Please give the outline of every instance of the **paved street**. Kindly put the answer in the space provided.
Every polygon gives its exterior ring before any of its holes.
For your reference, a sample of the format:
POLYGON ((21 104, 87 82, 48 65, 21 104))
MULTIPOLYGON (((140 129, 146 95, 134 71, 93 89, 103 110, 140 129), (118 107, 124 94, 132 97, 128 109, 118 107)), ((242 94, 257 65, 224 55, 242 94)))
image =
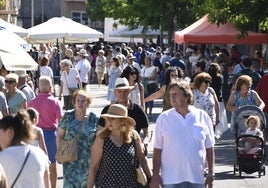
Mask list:
MULTIPOLYGON (((234 176, 233 171, 233 166, 236 160, 234 138, 231 132, 227 131, 222 137, 222 138, 216 141, 215 151, 216 155, 216 161, 215 168, 216 178, 214 182, 214 188, 267 188, 268 184, 268 176, 263 176, 260 178, 258 177, 258 173, 248 174, 242 173, 242 177, 239 177, 238 172, 234 176)), ((100 115, 102 108, 109 103, 106 99, 107 90, 107 86, 103 86, 99 89, 97 85, 91 85, 88 89, 93 97, 93 101, 91 105, 89 110, 94 112, 98 115, 100 115)), ((150 120, 150 130, 152 134, 153 132, 156 118, 161 112, 162 108, 161 104, 162 100, 155 100, 155 106, 153 110, 153 116, 150 120)), ((61 165, 58 164, 58 188, 62 188, 62 170, 61 165)), ((152 153, 152 144, 150 141, 149 146, 149 152, 148 159, 150 167, 152 167, 152 159, 151 161, 152 153)), ((266 156, 266 161, 268 159, 266 156)))

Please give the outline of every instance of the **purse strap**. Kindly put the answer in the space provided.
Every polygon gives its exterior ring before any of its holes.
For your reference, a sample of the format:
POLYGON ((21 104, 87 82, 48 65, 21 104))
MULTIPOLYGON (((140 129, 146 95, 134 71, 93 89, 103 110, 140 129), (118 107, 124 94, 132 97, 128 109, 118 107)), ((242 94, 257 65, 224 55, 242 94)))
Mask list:
POLYGON ((30 148, 26 156, 21 168, 19 172, 12 185, 11 184, 11 188, 13 188, 19 177, 28 159, 30 154, 31 149, 30 148))

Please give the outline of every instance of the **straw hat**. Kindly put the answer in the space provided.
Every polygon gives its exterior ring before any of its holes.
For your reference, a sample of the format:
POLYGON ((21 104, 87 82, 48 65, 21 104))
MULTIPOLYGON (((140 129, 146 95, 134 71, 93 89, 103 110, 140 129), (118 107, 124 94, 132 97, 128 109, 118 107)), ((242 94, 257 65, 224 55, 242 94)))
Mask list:
POLYGON ((80 50, 77 54, 81 55, 82 56, 88 56, 88 54, 86 50, 84 49, 80 49, 80 50))
POLYGON ((128 53, 127 58, 128 59, 135 59, 135 57, 132 53, 128 53))
POLYGON ((130 86, 128 80, 125 78, 117 78, 115 83, 115 87, 114 90, 119 89, 129 89, 130 90, 134 88, 136 86, 130 86))
POLYGON ((127 125, 134 126, 136 125, 136 123, 134 119, 130 117, 128 117, 128 111, 126 107, 120 104, 112 104, 108 109, 107 113, 101 115, 100 117, 105 118, 103 119, 110 118, 118 118, 123 119, 125 120, 127 125))

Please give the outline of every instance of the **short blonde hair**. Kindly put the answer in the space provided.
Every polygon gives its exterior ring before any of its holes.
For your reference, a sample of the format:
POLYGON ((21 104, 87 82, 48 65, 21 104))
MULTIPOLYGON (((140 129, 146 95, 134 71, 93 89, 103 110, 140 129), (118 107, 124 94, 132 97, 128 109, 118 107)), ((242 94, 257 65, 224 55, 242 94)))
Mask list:
POLYGON ((242 75, 238 77, 235 83, 235 89, 236 91, 240 91, 241 90, 241 86, 244 84, 247 84, 252 85, 252 78, 250 76, 246 75, 242 75))
POLYGON ((251 120, 255 120, 256 123, 258 128, 260 127, 260 118, 256 115, 250 115, 247 119, 245 123, 249 128, 249 121, 251 120))

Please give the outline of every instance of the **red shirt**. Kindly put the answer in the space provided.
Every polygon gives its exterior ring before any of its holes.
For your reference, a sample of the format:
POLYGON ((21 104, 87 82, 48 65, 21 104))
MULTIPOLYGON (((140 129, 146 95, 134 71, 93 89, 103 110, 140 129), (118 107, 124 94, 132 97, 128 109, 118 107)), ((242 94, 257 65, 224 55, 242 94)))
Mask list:
POLYGON ((266 73, 259 81, 256 88, 255 89, 261 98, 264 102, 265 104, 265 108, 264 106, 263 112, 264 112, 268 113, 268 74, 266 73))

